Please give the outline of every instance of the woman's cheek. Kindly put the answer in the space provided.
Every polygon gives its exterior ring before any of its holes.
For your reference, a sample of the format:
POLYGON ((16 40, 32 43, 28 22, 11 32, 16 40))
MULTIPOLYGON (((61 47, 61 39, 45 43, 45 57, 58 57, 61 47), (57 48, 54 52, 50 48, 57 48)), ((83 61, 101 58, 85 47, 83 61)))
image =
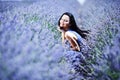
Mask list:
POLYGON ((63 23, 60 23, 60 27, 63 27, 63 23))

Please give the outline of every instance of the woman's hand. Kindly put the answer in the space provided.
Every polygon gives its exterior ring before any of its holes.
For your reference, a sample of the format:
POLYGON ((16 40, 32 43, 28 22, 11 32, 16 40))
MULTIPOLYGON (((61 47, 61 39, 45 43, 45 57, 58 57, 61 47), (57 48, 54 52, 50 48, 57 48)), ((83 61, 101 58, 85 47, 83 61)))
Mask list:
POLYGON ((75 51, 80 51, 80 48, 77 46, 70 48, 75 51))
POLYGON ((60 29, 60 27, 57 27, 57 30, 61 32, 65 32, 64 31, 63 29, 60 29))

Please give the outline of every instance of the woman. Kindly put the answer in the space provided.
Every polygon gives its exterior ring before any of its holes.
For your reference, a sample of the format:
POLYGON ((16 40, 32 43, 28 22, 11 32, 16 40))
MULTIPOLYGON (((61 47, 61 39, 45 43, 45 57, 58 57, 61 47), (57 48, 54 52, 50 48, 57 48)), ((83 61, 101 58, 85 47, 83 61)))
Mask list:
POLYGON ((65 40, 67 40, 70 44, 72 50, 76 51, 80 51, 81 50, 80 47, 80 43, 82 42, 82 38, 86 39, 88 32, 89 31, 84 31, 78 28, 78 26, 76 24, 74 17, 71 13, 67 12, 63 13, 58 22, 58 24, 59 28, 58 28, 62 33, 62 43, 65 44, 65 40))

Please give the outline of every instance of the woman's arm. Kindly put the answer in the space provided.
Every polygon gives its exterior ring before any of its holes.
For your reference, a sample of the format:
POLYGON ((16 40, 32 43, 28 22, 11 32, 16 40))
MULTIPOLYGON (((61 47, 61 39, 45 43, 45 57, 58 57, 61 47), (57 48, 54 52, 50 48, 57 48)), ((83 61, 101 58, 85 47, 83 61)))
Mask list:
POLYGON ((57 30, 61 32, 62 44, 64 44, 65 36, 65 31, 61 30, 58 26, 57 30))
POLYGON ((64 44, 65 36, 65 32, 62 32, 61 34, 62 40, 63 45, 64 44))
POLYGON ((79 51, 80 51, 80 46, 78 45, 77 38, 73 33, 67 32, 65 33, 65 37, 69 42, 71 44, 72 50, 79 51))

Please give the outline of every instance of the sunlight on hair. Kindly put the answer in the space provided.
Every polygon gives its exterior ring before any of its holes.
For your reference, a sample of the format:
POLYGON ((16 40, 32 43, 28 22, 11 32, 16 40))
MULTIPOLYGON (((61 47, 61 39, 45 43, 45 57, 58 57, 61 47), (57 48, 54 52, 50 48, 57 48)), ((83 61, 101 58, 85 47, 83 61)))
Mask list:
POLYGON ((77 0, 82 6, 85 2, 85 0, 77 0))

